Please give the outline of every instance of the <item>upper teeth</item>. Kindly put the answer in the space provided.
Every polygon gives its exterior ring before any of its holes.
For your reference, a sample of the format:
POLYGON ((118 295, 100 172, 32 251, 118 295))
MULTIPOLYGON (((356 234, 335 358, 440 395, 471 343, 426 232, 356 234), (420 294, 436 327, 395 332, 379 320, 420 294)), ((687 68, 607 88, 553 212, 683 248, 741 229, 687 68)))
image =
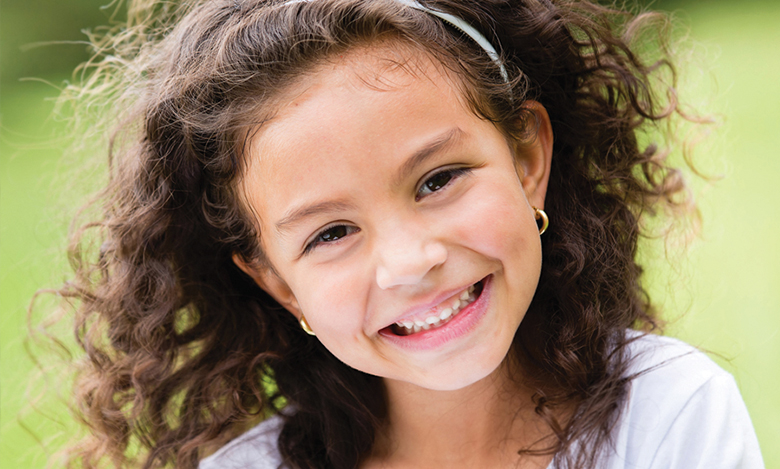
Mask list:
POLYGON ((464 290, 459 296, 450 303, 445 305, 437 314, 433 314, 421 319, 407 319, 397 322, 396 325, 404 329, 406 334, 410 334, 429 329, 443 324, 453 317, 463 308, 475 300, 474 291, 474 285, 471 285, 468 289, 464 290))

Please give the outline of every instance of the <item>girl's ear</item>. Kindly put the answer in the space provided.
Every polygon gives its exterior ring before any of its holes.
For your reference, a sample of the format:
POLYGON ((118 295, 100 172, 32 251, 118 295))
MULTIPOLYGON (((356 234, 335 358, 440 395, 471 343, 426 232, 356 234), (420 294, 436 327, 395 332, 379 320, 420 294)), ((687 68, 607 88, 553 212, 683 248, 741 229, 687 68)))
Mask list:
POLYGON ((265 266, 254 266, 249 264, 236 254, 233 254, 232 259, 236 266, 254 280, 257 285, 277 301, 281 305, 300 320, 301 314, 300 307, 292 291, 286 283, 272 268, 265 266))
POLYGON ((517 172, 529 202, 532 206, 543 208, 549 179, 551 164, 553 144, 553 134, 549 116, 545 108, 539 102, 530 100, 524 103, 524 107, 530 109, 534 114, 536 126, 535 138, 530 142, 519 142, 515 148, 517 172))

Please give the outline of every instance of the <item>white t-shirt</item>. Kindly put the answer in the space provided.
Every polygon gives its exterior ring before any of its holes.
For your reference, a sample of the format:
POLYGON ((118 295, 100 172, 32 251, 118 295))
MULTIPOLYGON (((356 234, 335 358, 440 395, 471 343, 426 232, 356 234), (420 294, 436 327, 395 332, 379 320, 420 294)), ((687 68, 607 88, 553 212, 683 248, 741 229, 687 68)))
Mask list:
MULTIPOLYGON (((615 446, 601 459, 601 468, 608 469, 764 469, 757 439, 748 414, 733 377, 696 349, 675 339, 650 335, 637 339, 629 346, 633 360, 630 373, 649 370, 631 381, 630 394, 616 427, 615 446)), ((279 416, 268 419, 234 440, 200 463, 199 469, 278 469, 282 462, 276 442, 283 423, 279 416)), ((553 462, 548 469, 555 468, 553 462)))

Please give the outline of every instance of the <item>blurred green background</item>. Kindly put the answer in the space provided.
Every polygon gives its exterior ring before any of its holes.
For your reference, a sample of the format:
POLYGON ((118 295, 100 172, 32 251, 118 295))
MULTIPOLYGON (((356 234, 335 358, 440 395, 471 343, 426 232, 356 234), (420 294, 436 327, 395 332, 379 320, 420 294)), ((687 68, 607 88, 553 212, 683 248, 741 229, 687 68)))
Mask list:
MULTIPOLYGON (((712 185, 699 182, 695 186, 703 216, 702 235, 671 266, 665 262, 659 245, 644 252, 651 265, 650 288, 671 321, 667 332, 713 353, 713 358, 736 377, 756 428, 767 467, 780 467, 780 244, 780 157, 780 3, 776 0, 732 2, 723 0, 693 1, 657 1, 652 7, 674 12, 681 24, 690 31, 694 53, 682 99, 723 116, 723 124, 700 147, 696 157, 705 172, 726 176, 712 185)), ((82 202, 93 175, 87 174, 79 181, 78 165, 62 161, 69 140, 63 123, 52 117, 53 102, 75 65, 88 58, 82 30, 104 24, 110 11, 99 9, 108 0, 4 0, 0 5, 0 467, 44 468, 46 458, 77 430, 53 391, 67 392, 68 383, 50 382, 44 397, 36 397, 43 387, 33 376, 34 365, 25 350, 26 307, 37 288, 59 286, 67 274, 64 252, 68 221, 82 202)))

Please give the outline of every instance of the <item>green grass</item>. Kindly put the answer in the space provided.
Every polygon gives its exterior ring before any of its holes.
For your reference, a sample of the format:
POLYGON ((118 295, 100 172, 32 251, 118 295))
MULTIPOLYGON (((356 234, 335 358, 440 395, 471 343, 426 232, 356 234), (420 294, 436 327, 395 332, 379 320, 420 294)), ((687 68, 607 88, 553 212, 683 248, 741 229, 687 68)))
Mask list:
MULTIPOLYGON (((674 286, 683 291, 676 302, 682 317, 669 328, 671 333, 693 344, 722 355, 713 357, 736 377, 754 423, 767 467, 780 467, 780 449, 775 443, 780 440, 780 310, 780 248, 777 241, 780 230, 780 194, 778 190, 780 134, 777 124, 780 106, 780 55, 777 50, 780 40, 780 4, 767 2, 721 3, 697 2, 690 4, 684 15, 692 25, 692 36, 703 45, 698 49, 716 59, 712 70, 717 80, 715 108, 726 116, 725 123, 705 146, 708 154, 699 155, 699 159, 725 162, 725 177, 699 197, 704 221, 702 238, 692 246, 683 277, 688 284, 674 286)), ((661 275, 656 275, 656 288, 663 293, 661 275)))
MULTIPOLYGON (((27 336, 26 308, 38 288, 57 286, 65 277, 64 245, 68 219, 66 213, 73 214, 74 203, 58 190, 62 140, 57 135, 59 126, 48 118, 53 104, 46 100, 56 96, 57 90, 40 82, 7 83, 2 89, 2 127, 0 135, 0 467, 44 467, 46 457, 39 442, 57 437, 63 442, 74 426, 61 424, 69 421, 63 406, 54 401, 55 391, 61 390, 60 383, 51 383, 51 391, 39 403, 35 397, 41 390, 41 382, 33 379, 34 367, 24 347, 27 336), (46 416, 33 410, 34 405, 39 405, 46 416)), ((48 449, 58 445, 47 444, 48 449)))
MULTIPOLYGON (((684 261, 675 263, 674 269, 654 259, 651 289, 673 319, 668 332, 716 354, 714 358, 737 378, 760 440, 767 467, 780 467, 780 401, 777 397, 780 386, 780 249, 776 240, 780 231, 780 192, 775 181, 780 174, 780 131, 777 124, 780 106, 780 4, 775 2, 692 2, 681 16, 691 25, 693 38, 716 80, 714 92, 706 71, 689 98, 716 97, 710 108, 726 116, 725 124, 702 146, 698 159, 703 167, 725 168, 726 178, 710 187, 697 184, 704 223, 701 239, 693 243, 684 261)), ((26 305, 37 288, 57 286, 65 276, 64 248, 67 219, 76 209, 78 197, 63 189, 60 143, 54 137, 61 127, 47 119, 52 104, 43 100, 57 91, 42 83, 6 81, 0 91, 0 110, 2 117, 0 132, 0 467, 43 468, 46 455, 40 443, 21 426, 22 422, 55 450, 76 428, 51 393, 40 402, 46 415, 31 411, 26 394, 33 366, 24 350, 26 305)), ((51 383, 51 391, 68 390, 62 383, 51 383)))

